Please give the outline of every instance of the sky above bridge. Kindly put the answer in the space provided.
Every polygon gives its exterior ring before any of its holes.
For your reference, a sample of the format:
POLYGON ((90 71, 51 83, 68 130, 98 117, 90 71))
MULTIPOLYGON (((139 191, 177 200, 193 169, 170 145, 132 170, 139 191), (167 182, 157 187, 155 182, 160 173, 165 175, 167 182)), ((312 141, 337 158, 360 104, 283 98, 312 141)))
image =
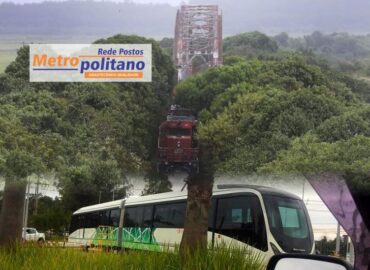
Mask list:
MULTIPOLYGON (((189 1, 179 0, 110 0, 113 2, 130 2, 141 3, 148 4, 146 3, 161 4, 166 3, 171 5, 176 6, 180 5, 182 3, 186 3, 189 1)), ((29 3, 36 3, 43 2, 46 0, 0 0, 0 3, 5 2, 11 2, 20 4, 29 3)), ((50 0, 53 1, 59 1, 57 2, 66 1, 64 0, 50 0)), ((100 0, 94 0, 97 1, 102 1, 100 0)))

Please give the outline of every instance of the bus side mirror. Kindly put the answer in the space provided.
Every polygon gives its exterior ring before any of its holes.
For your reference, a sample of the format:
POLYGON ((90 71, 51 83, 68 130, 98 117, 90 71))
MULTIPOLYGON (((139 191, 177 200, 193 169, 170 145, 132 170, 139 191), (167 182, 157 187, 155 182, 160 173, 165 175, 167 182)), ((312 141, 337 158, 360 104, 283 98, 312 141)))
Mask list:
POLYGON ((313 255, 291 254, 279 254, 281 255, 276 255, 271 258, 267 266, 267 270, 311 270, 315 269, 326 270, 353 270, 352 266, 340 259, 332 257, 326 256, 313 255))

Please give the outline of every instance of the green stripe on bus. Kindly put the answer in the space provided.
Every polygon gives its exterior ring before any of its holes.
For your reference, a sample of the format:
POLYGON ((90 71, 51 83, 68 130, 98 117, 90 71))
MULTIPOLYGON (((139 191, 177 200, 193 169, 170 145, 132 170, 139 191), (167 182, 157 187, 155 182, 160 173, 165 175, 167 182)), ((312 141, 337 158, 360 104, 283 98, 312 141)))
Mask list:
MULTIPOLYGON (((155 228, 139 228, 129 227, 127 228, 123 228, 123 245, 125 248, 136 249, 151 250, 156 251, 160 251, 160 246, 155 239, 154 234, 155 228)), ((92 244, 99 246, 107 246, 112 247, 117 246, 118 232, 118 227, 98 227, 96 231, 92 244)))

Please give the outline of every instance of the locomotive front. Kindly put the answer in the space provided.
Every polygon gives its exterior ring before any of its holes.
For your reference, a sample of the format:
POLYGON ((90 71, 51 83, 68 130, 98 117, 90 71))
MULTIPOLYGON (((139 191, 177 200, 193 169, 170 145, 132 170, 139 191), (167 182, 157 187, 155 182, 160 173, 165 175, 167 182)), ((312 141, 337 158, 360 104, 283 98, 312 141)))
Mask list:
POLYGON ((161 124, 159 128, 158 147, 158 151, 159 155, 158 160, 158 170, 161 171, 179 170, 194 171, 198 171, 198 152, 197 143, 194 137, 196 130, 196 121, 194 116, 192 116, 189 110, 176 108, 172 109, 167 116, 167 120, 161 124))

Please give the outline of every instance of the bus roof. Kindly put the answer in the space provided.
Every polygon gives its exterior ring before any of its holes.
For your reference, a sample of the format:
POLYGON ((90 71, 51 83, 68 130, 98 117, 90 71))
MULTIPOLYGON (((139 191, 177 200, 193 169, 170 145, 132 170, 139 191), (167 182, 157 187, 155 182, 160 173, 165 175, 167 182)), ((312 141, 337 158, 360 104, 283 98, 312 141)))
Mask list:
MULTIPOLYGON (((152 195, 138 196, 130 197, 126 199, 122 199, 104 203, 83 207, 74 212, 73 214, 78 214, 91 212, 115 208, 121 208, 123 201, 127 206, 132 205, 149 204, 153 203, 175 201, 186 199, 187 195, 186 191, 181 192, 169 192, 156 194, 152 195)), ((252 185, 216 185, 212 196, 216 196, 236 193, 237 194, 254 191, 259 193, 262 195, 272 195, 286 197, 300 200, 299 197, 291 193, 277 189, 269 187, 252 185)))

